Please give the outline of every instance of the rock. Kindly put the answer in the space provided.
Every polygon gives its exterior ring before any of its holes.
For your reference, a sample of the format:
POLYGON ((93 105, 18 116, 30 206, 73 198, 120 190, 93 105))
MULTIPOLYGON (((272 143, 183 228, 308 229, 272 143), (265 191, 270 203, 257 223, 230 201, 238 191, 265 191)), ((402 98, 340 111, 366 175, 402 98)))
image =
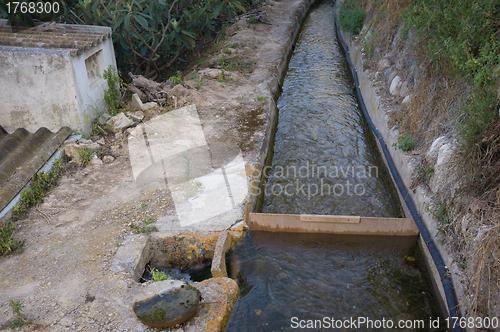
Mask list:
POLYGON ((196 284, 196 288, 200 290, 203 299, 201 304, 202 308, 195 318, 189 321, 189 325, 185 330, 185 332, 198 331, 223 331, 231 313, 233 307, 238 298, 239 292, 239 288, 236 282, 229 278, 211 278, 196 284))
MULTIPOLYGON (((156 282, 149 286, 157 289, 154 295, 141 300, 136 301, 133 305, 133 309, 138 318, 145 324, 152 327, 164 328, 171 327, 184 322, 194 316, 197 310, 201 297, 200 291, 195 288, 180 281, 165 280, 167 281, 156 282)), ((145 294, 153 292, 151 288, 147 293, 145 294)))
POLYGON ((200 73, 198 74, 206 76, 212 79, 219 79, 220 73, 221 75, 221 69, 207 68, 198 72, 200 73))
POLYGON ((102 146, 106 145, 106 143, 104 139, 105 138, 102 138, 98 140, 95 142, 102 146))
POLYGON ((86 145, 88 144, 80 144, 81 147, 86 146, 91 149, 93 150, 97 150, 101 148, 101 145, 100 144, 96 142, 91 142, 93 143, 86 145))
POLYGON ((99 117, 98 122, 99 124, 103 125, 107 123, 107 121, 112 117, 109 114, 105 113, 104 113, 99 117))
POLYGON ((155 102, 142 103, 142 102, 137 94, 133 94, 132 99, 131 106, 133 109, 140 110, 148 110, 157 106, 159 105, 155 102))
POLYGON ((399 93, 400 96, 405 96, 409 94, 409 92, 410 92, 408 83, 406 81, 402 83, 401 86, 399 93))
POLYGON ((443 145, 442 145, 439 150, 436 166, 439 166, 447 163, 451 158, 453 154, 453 148, 452 144, 448 143, 443 145))
POLYGON ((131 118, 135 121, 138 122, 142 121, 144 118, 144 113, 142 111, 138 111, 136 112, 131 112, 127 113, 127 116, 131 118))
POLYGON ((410 103, 412 98, 411 95, 407 95, 403 100, 402 102, 402 106, 406 107, 405 108, 409 106, 410 103))
POLYGON ((188 96, 190 93, 184 86, 180 85, 176 85, 172 90, 172 94, 173 94, 178 98, 188 96))
POLYGON ((135 123, 128 118, 123 113, 119 113, 119 114, 109 119, 107 123, 111 128, 114 132, 121 132, 135 123))
POLYGON ((72 143, 73 144, 68 144, 64 147, 64 151, 67 157, 68 156, 71 160, 75 160, 78 161, 79 159, 79 148, 80 148, 78 144, 72 143))
POLYGON ((390 67, 390 61, 386 58, 384 58, 380 60, 378 64, 380 69, 383 70, 387 69, 386 68, 390 67))
POLYGON ((391 95, 398 96, 399 94, 400 89, 401 85, 401 81, 400 77, 396 75, 393 79, 390 86, 389 91, 391 95))
POLYGON ((102 160, 100 159, 96 156, 94 156, 94 157, 89 163, 89 165, 94 167, 95 166, 102 166, 103 164, 102 160))
POLYGON ((115 158, 113 156, 107 155, 102 158, 103 163, 108 164, 113 162, 115 158))
POLYGON ((426 158, 427 157, 429 161, 434 162, 438 157, 439 150, 443 144, 444 145, 446 142, 446 138, 445 136, 441 136, 434 140, 434 141, 426 154, 426 158))
POLYGON ((81 144, 88 145, 89 145, 93 143, 93 141, 88 139, 80 139, 79 141, 78 139, 78 144, 83 145, 81 144))

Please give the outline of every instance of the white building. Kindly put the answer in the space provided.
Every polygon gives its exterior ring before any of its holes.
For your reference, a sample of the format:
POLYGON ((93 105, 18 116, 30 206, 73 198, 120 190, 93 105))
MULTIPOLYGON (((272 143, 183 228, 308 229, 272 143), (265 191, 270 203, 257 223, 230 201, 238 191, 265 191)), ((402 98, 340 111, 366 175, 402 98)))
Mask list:
POLYGON ((0 20, 0 123, 9 133, 22 126, 33 133, 40 127, 45 127, 54 132, 63 126, 68 126, 75 132, 89 135, 92 130, 92 122, 107 109, 104 99, 104 92, 108 87, 103 75, 104 70, 110 65, 116 66, 115 58, 111 35, 111 28, 105 27, 63 24, 45 24, 32 28, 7 26, 5 20, 0 20))

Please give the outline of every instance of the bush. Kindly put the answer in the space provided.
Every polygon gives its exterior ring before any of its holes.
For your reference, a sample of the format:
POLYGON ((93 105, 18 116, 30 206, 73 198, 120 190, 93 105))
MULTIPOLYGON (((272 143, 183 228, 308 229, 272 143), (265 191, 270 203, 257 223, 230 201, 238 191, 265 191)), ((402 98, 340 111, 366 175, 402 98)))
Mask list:
POLYGON ((6 255, 12 253, 21 248, 23 242, 20 240, 12 238, 12 235, 15 230, 14 224, 9 220, 3 224, 0 221, 0 256, 6 255))
POLYGON ((203 0, 199 1, 185 0, 124 0, 120 1, 102 0, 81 0, 73 11, 77 17, 68 15, 64 18, 77 23, 111 26, 113 30, 113 40, 119 68, 126 71, 132 68, 150 78, 158 77, 160 73, 168 68, 178 60, 182 62, 181 55, 196 46, 196 41, 202 38, 210 39, 221 22, 232 18, 239 12, 245 12, 244 2, 240 0, 203 0))
POLYGON ((500 67, 500 40, 498 36, 498 17, 500 17, 500 7, 497 0, 463 0, 451 2, 444 0, 416 0, 403 12, 403 19, 407 24, 406 29, 414 29, 426 52, 426 56, 442 75, 448 75, 459 80, 470 79, 472 84, 467 102, 461 107, 462 111, 459 129, 461 136, 461 149, 463 168, 473 181, 478 181, 479 189, 485 189, 494 182, 498 183, 500 174, 499 167, 500 149, 496 138, 499 134, 500 118, 498 114, 499 102, 494 86, 500 67))
POLYGON ((111 65, 104 71, 103 76, 107 81, 108 85, 108 89, 105 91, 104 98, 109 108, 109 114, 114 117, 119 111, 119 109, 123 107, 123 102, 120 95, 120 90, 119 90, 123 83, 123 81, 119 75, 115 67, 111 65))
POLYGON ((350 32, 351 36, 358 34, 361 30, 363 26, 364 17, 365 15, 364 11, 360 7, 358 1, 351 0, 347 0, 340 6, 339 17, 339 22, 346 30, 350 32))

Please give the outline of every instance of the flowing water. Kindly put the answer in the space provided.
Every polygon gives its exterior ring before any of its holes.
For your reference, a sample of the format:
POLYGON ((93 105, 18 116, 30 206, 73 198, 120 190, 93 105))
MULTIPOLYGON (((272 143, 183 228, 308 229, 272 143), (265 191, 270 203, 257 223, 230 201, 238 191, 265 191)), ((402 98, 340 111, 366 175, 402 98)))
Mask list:
POLYGON ((337 41, 332 4, 322 3, 311 11, 304 24, 289 64, 289 68, 284 81, 282 93, 278 101, 279 116, 271 168, 268 174, 262 210, 265 213, 338 215, 357 215, 367 217, 396 217, 399 211, 399 205, 396 198, 390 194, 391 184, 385 174, 385 166, 379 162, 378 152, 373 145, 356 99, 344 56, 337 41))
MULTIPOLYGON (((369 217, 396 217, 400 215, 400 206, 388 177, 358 106, 344 56, 337 41, 333 3, 324 1, 310 10, 296 44, 283 85, 283 91, 278 101, 279 115, 273 155, 262 197, 261 210, 265 213, 339 215, 353 215, 369 217)), ((416 250, 416 240, 407 238, 252 232, 235 252, 231 264, 232 276, 239 281, 241 294, 225 331, 266 331, 293 330, 302 320, 347 319, 362 317, 373 320, 391 319, 395 324, 400 320, 424 319, 426 324, 422 330, 429 330, 428 319, 440 316, 429 285, 423 272, 424 261, 416 250), (418 267, 408 264, 407 256, 415 256, 418 267)), ((385 330, 360 326, 355 327, 337 329, 339 331, 385 330)), ((308 330, 313 331, 328 330, 328 326, 324 325, 308 330)))

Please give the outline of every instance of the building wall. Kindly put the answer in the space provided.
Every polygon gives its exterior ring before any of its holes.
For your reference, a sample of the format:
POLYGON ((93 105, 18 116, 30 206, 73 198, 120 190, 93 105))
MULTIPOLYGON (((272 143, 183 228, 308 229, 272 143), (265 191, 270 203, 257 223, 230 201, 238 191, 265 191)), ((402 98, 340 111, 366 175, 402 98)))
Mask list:
POLYGON ((82 129, 82 133, 89 135, 92 130, 92 122, 108 109, 104 99, 104 92, 108 87, 106 79, 102 76, 105 69, 112 64, 116 69, 116 62, 111 38, 110 38, 84 52, 82 55, 71 57, 75 86, 76 97, 82 129))
POLYGON ((75 86, 73 78, 69 52, 44 50, 41 52, 37 49, 16 48, 15 52, 0 47, 0 123, 7 131, 11 132, 22 126, 31 132, 35 131, 43 125, 52 131, 57 130, 62 126, 68 125, 73 129, 78 131, 81 127, 75 95, 75 86))
POLYGON ((69 50, 56 50, 14 47, 0 47, 0 124, 10 133, 21 126, 32 132, 43 126, 52 131, 57 131, 63 126, 68 126, 74 131, 88 136, 92 131, 92 122, 108 109, 104 99, 104 91, 108 88, 107 82, 102 76, 105 69, 110 65, 116 66, 113 47, 111 38, 109 38, 79 55, 71 56, 69 50))

